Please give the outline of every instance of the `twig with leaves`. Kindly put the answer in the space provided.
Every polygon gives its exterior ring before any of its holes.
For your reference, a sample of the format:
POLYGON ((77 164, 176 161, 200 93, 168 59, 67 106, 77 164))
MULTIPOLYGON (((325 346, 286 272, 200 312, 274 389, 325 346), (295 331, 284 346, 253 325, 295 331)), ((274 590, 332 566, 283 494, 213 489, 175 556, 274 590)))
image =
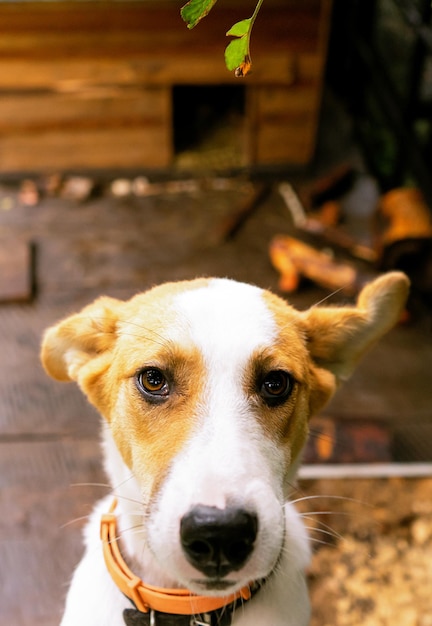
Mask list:
MULTIPOLYGON (((254 11, 251 17, 240 21, 236 23, 227 31, 226 35, 234 38, 232 40, 225 49, 225 62, 227 69, 234 72, 236 77, 244 77, 249 73, 252 64, 250 50, 250 42, 252 29, 259 11, 264 0, 258 0, 254 11)), ((194 28, 210 11, 216 3, 217 0, 190 0, 181 8, 181 15, 187 26, 190 29, 194 28)))

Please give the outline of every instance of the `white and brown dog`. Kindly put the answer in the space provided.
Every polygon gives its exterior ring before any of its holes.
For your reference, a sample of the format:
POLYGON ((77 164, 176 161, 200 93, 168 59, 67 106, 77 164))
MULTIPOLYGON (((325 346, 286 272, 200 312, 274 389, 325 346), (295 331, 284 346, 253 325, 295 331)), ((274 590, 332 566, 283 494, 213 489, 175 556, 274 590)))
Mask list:
POLYGON ((60 381, 74 380, 106 420, 103 437, 106 468, 117 502, 110 496, 98 503, 85 532, 86 552, 74 574, 61 626, 179 625, 306 626, 310 617, 304 570, 309 560, 308 540, 303 525, 288 496, 308 431, 308 418, 322 407, 369 347, 396 323, 407 298, 408 278, 396 272, 381 276, 361 291, 356 307, 315 307, 300 313, 278 297, 256 287, 224 279, 203 279, 162 285, 124 302, 104 297, 47 331, 42 348, 42 361, 49 374, 60 381))

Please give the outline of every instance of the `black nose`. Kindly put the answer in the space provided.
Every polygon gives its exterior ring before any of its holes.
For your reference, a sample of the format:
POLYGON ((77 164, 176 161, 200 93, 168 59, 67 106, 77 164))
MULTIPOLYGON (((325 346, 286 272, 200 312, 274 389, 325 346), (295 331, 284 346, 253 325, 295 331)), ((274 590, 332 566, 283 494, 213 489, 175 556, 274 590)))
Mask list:
POLYGON ((258 529, 258 521, 256 515, 240 508, 230 507, 223 509, 201 505, 197 505, 182 518, 180 528, 180 537, 183 550, 188 561, 197 569, 210 578, 222 578, 231 571, 240 569, 251 554, 258 529))

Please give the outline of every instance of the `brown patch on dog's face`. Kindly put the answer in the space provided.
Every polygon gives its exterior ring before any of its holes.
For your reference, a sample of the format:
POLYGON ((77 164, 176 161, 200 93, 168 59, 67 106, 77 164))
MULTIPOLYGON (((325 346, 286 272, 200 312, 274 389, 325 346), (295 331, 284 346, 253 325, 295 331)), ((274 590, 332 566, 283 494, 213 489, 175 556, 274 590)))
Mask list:
POLYGON ((249 363, 246 385, 247 394, 253 399, 255 417, 260 424, 266 437, 274 441, 278 448, 284 451, 286 469, 295 459, 303 447, 308 431, 308 412, 303 398, 308 394, 307 385, 298 355, 296 359, 291 359, 282 352, 274 349, 268 349, 253 355, 249 363), (281 390, 270 392, 266 389, 274 387, 281 390))
POLYGON ((137 298, 126 306, 117 325, 117 337, 109 368, 97 381, 93 379, 82 380, 81 385, 91 401, 108 421, 116 444, 125 462, 141 483, 146 482, 146 488, 154 492, 168 470, 172 460, 190 437, 197 421, 197 408, 202 394, 205 375, 205 365, 200 354, 188 339, 187 329, 183 328, 184 323, 170 307, 170 299, 166 295, 162 300, 150 301, 146 298, 137 298), (146 391, 142 383, 148 371, 156 373, 165 380, 165 395, 159 395, 146 391))
MULTIPOLYGON (((204 365, 200 354, 188 340, 188 334, 183 321, 177 317, 171 306, 175 294, 195 286, 188 283, 177 283, 173 285, 163 285, 125 302, 109 299, 100 300, 47 332, 42 355, 46 369, 64 379, 68 377, 75 379, 89 400, 109 423, 115 441, 124 461, 138 478, 153 483, 156 475, 160 481, 174 457, 188 438, 195 424, 199 399, 203 386, 204 365), (170 390, 167 397, 159 398, 144 394, 138 382, 139 373, 148 368, 156 368, 166 376, 170 390), (62 346, 61 358, 58 346, 62 346)), ((203 280, 195 283, 196 289, 207 282, 203 280)))
POLYGON ((287 400, 279 406, 272 407, 263 405, 259 417, 268 436, 276 439, 277 443, 283 446, 288 465, 294 462, 300 453, 307 439, 309 418, 315 413, 329 400, 335 389, 335 379, 330 373, 317 368, 308 349, 307 336, 301 314, 280 298, 268 292, 264 292, 264 297, 279 329, 278 336, 273 347, 254 358, 254 367, 260 367, 263 373, 280 370, 288 373, 291 377, 292 390, 287 400))
MULTIPOLYGON (((190 437, 193 430, 197 425, 197 410, 203 390, 204 365, 200 354, 192 346, 174 347, 169 345, 155 350, 149 350, 148 346, 142 352, 135 346, 132 358, 125 371, 123 357, 116 358, 112 365, 108 383, 117 390, 117 401, 110 413, 110 426, 117 445, 126 463, 141 480, 145 479, 160 482, 165 475, 172 460, 190 437), (164 395, 154 395, 145 388, 147 372, 157 373, 158 378, 163 384, 164 395)), ((120 349, 118 354, 125 354, 120 349)))
POLYGON ((284 451, 287 468, 297 458, 306 440, 309 417, 318 411, 332 395, 338 382, 348 376, 366 350, 397 321, 407 296, 408 281, 401 273, 391 273, 376 280, 361 292, 356 306, 336 308, 315 307, 301 314, 281 299, 263 290, 256 300, 256 289, 220 281, 221 289, 199 294, 186 315, 180 313, 174 299, 178 294, 207 286, 209 281, 203 280, 166 284, 124 302, 109 298, 102 298, 47 331, 42 348, 42 360, 47 372, 59 380, 75 380, 87 396, 109 423, 123 459, 139 480, 153 484, 167 473, 172 460, 190 438, 199 418, 207 373, 204 352, 209 364, 216 355, 219 371, 223 371, 234 345, 242 364, 238 376, 243 376, 254 416, 260 423, 265 435, 284 451), (167 381, 169 392, 162 397, 146 393, 139 384, 139 374, 151 367, 167 381), (278 399, 278 372, 287 376, 292 387, 289 393, 278 399), (254 306, 260 312, 245 333, 244 322, 254 306), (200 329, 201 353, 192 339, 194 327, 200 329), (236 315, 233 321, 230 303, 234 292, 238 293, 236 315), (244 306, 241 293, 251 293, 251 310, 244 306), (261 295, 272 319, 260 311, 261 295), (201 305, 208 302, 209 293, 213 293, 212 309, 201 305), (270 321, 271 332, 260 332, 270 321), (218 316, 220 310, 224 312, 222 326, 218 316), (263 340, 254 343, 254 333, 263 340), (237 331, 242 341, 237 342, 237 331))
POLYGON ((298 312, 281 299, 267 292, 263 294, 279 329, 279 339, 275 343, 282 359, 287 358, 287 367, 298 373, 299 381, 296 399, 288 420, 285 441, 289 442, 292 460, 301 449, 306 439, 308 419, 319 411, 328 401, 336 390, 338 384, 349 376, 365 352, 386 332, 397 322, 407 298, 409 282, 406 276, 398 272, 383 275, 367 285, 359 294, 356 305, 348 307, 313 307, 304 312, 298 312))

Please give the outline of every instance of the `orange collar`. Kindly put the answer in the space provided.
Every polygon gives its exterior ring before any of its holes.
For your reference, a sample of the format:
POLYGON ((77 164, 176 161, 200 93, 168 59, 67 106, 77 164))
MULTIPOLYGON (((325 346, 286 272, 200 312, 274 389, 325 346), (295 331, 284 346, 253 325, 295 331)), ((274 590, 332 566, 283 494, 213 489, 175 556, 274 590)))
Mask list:
POLYGON ((117 540, 117 521, 114 512, 118 501, 114 500, 109 513, 102 516, 101 523, 101 537, 103 545, 103 554, 107 568, 112 578, 121 592, 133 602, 138 610, 144 613, 152 611, 182 615, 189 615, 207 613, 220 609, 240 599, 249 600, 252 594, 249 586, 244 587, 236 593, 223 597, 210 597, 197 595, 186 589, 173 589, 161 588, 145 584, 141 579, 133 574, 126 564, 120 552, 117 540))

